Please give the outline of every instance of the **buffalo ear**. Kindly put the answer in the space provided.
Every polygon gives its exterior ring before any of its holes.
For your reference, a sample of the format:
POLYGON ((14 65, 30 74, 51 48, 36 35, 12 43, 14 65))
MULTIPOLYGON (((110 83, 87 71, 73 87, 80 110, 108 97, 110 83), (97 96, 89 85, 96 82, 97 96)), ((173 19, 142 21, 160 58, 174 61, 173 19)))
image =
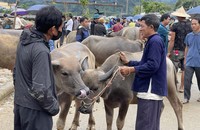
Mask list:
POLYGON ((84 72, 86 70, 89 69, 88 58, 88 57, 87 55, 86 57, 82 59, 80 63, 81 63, 81 67, 84 72))
POLYGON ((52 67, 53 65, 53 70, 55 70, 60 66, 60 62, 57 60, 53 60, 52 62, 51 60, 52 67))

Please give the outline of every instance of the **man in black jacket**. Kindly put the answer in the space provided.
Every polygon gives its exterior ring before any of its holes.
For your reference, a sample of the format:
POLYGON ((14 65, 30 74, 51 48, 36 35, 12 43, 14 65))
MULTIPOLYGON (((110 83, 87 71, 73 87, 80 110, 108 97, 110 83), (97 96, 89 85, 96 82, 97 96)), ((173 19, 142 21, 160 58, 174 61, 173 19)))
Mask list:
POLYGON ((55 87, 55 83, 51 63, 50 52, 48 44, 49 39, 56 40, 62 35, 62 28, 63 24, 62 19, 62 13, 52 6, 49 6, 42 9, 37 13, 35 21, 35 26, 29 30, 24 30, 21 35, 16 54, 16 60, 13 77, 14 79, 15 92, 14 101, 14 130, 51 130, 53 125, 52 116, 56 115, 59 111, 59 105, 57 99, 55 87))
POLYGON ((90 30, 91 28, 90 34, 93 35, 94 35, 94 32, 95 26, 98 22, 99 18, 99 14, 94 14, 93 21, 91 21, 90 30))
POLYGON ((106 29, 104 25, 104 18, 100 18, 98 23, 96 24, 95 25, 94 31, 94 35, 103 36, 105 36, 107 33, 106 29))

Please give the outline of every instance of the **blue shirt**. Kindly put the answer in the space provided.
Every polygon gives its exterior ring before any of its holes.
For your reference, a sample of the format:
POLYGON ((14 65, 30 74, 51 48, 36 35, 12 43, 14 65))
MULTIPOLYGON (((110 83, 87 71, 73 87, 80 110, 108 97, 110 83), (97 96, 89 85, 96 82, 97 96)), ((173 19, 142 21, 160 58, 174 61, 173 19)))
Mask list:
POLYGON ((160 96, 167 96, 167 78, 166 58, 164 45, 163 41, 159 35, 160 34, 155 34, 149 37, 144 49, 143 55, 141 61, 131 61, 129 62, 129 66, 134 66, 134 67, 136 71, 134 82, 132 88, 133 91, 138 92, 147 92, 150 84, 150 78, 152 81, 151 87, 152 86, 151 92, 160 96))
POLYGON ((185 39, 185 43, 188 48, 188 52, 186 58, 186 66, 195 67, 200 67, 200 32, 195 34, 196 33, 192 32, 188 34, 187 35, 185 39))
POLYGON ((168 33, 169 33, 166 27, 161 23, 160 24, 160 25, 157 31, 159 35, 160 35, 164 42, 166 54, 167 54, 168 50, 168 33))

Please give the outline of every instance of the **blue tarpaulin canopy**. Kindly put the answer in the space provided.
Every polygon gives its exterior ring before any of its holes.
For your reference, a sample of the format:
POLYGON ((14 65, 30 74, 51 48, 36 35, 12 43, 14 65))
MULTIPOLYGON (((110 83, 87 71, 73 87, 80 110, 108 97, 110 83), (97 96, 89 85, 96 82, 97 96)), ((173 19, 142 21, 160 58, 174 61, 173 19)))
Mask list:
MULTIPOLYGON (((17 8, 16 13, 18 15, 26 15, 28 13, 27 10, 26 10, 22 8, 17 8)), ((11 12, 11 15, 14 15, 15 14, 15 10, 11 12)))
POLYGON ((143 15, 139 14, 138 14, 133 17, 133 21, 137 21, 137 20, 142 18, 143 15))
POLYGON ((187 11, 187 13, 191 15, 192 14, 200 14, 200 6, 199 6, 192 8, 187 11))
POLYGON ((131 16, 126 17, 126 18, 129 22, 132 18, 133 21, 133 17, 131 16))
POLYGON ((47 5, 34 5, 30 7, 26 10, 29 12, 33 12, 31 11, 35 12, 33 11, 38 11, 44 7, 49 6, 47 5))

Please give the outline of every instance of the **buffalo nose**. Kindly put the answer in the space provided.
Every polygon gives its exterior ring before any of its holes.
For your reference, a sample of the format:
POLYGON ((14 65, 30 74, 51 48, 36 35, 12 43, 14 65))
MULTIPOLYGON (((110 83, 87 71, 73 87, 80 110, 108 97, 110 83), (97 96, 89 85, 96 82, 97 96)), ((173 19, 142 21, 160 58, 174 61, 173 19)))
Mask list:
POLYGON ((82 89, 75 95, 80 99, 83 99, 87 97, 87 94, 88 96, 90 92, 89 88, 86 87, 82 89))

